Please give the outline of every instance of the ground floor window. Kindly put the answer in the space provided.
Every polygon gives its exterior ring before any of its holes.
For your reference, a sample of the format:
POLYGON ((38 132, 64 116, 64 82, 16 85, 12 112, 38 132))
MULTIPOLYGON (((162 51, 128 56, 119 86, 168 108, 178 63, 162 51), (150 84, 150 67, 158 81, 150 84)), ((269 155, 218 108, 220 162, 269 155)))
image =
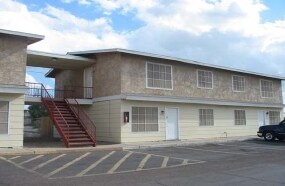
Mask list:
POLYGON ((9 102, 7 101, 0 101, 0 134, 8 134, 8 126, 9 110, 9 102))
POLYGON ((278 111, 270 111, 268 112, 269 116, 269 123, 270 125, 274 124, 278 124, 280 121, 280 112, 278 111))
POLYGON ((213 109, 199 109, 199 125, 202 126, 213 126, 214 124, 214 118, 213 109))
POLYGON ((158 108, 156 107, 132 107, 132 132, 141 132, 154 131, 158 131, 158 108))
POLYGON ((235 125, 246 125, 246 115, 245 110, 236 110, 234 111, 235 121, 235 125))

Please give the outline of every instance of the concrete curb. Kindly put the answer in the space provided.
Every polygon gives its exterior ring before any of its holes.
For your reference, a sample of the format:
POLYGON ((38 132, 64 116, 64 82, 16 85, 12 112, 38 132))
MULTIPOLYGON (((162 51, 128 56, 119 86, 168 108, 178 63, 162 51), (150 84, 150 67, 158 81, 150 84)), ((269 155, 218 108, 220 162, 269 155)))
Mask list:
POLYGON ((63 153, 82 152, 104 151, 117 151, 122 150, 124 149, 120 146, 119 145, 115 146, 101 146, 95 147, 77 148, 64 148, 60 149, 56 148, 38 148, 24 149, 26 148, 20 149, 0 149, 0 156, 11 156, 22 155, 41 154, 46 154, 63 153))
POLYGON ((45 148, 34 148, 12 149, 0 149, 0 156, 9 156, 39 154, 44 154, 63 153, 82 152, 105 151, 117 151, 124 150, 145 149, 149 148, 170 147, 180 146, 195 145, 199 145, 212 144, 232 142, 251 140, 255 140, 259 139, 255 136, 249 136, 245 137, 231 137, 227 138, 223 137, 224 138, 198 139, 178 141, 159 141, 155 142, 135 143, 116 144, 108 145, 99 145, 96 147, 71 148, 51 148, 53 147, 45 148))
POLYGON ((200 145, 213 144, 224 143, 233 142, 244 141, 252 139, 259 139, 255 136, 251 136, 249 137, 231 138, 222 138, 204 139, 187 140, 183 141, 173 141, 165 142, 167 141, 162 142, 158 143, 160 142, 145 144, 126 144, 123 146, 123 150, 143 149, 151 148, 168 147, 182 146, 191 145, 200 145))

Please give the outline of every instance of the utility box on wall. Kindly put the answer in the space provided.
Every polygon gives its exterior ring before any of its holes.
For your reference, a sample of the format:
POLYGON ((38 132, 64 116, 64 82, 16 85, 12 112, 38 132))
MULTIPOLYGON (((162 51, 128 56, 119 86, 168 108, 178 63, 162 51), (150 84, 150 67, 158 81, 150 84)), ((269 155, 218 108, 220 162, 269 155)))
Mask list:
POLYGON ((124 123, 129 123, 129 112, 124 112, 123 115, 123 119, 124 123))

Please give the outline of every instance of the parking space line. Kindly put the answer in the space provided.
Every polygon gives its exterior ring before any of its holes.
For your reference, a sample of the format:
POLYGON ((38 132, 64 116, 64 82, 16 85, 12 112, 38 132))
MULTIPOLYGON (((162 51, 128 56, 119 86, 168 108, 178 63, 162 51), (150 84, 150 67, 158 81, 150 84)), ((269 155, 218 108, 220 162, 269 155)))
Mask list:
POLYGON ((244 153, 239 153, 231 152, 221 151, 213 150, 201 149, 197 148, 185 147, 175 147, 173 148, 183 149, 187 149, 197 151, 203 151, 207 152, 222 153, 227 154, 242 155, 248 155, 250 154, 244 153))
POLYGON ((114 165, 107 173, 108 174, 110 174, 116 171, 123 162, 130 156, 132 156, 130 155, 134 153, 130 151, 131 152, 127 152, 129 153, 127 154, 114 165))
POLYGON ((22 156, 16 156, 8 159, 13 160, 18 158, 22 156))
POLYGON ((109 153, 98 160, 94 163, 92 164, 88 167, 76 175, 76 176, 80 177, 78 176, 82 176, 84 175, 92 169, 94 168, 103 161, 109 157, 116 152, 114 151, 113 151, 109 153))
POLYGON ((144 158, 140 163, 137 169, 135 170, 142 170, 146 163, 149 159, 151 156, 151 154, 147 154, 144 158))
POLYGON ((45 155, 39 155, 37 156, 36 156, 27 160, 17 164, 22 165, 30 162, 39 158, 43 157, 45 155))
POLYGON ((161 167, 163 168, 166 167, 169 159, 169 157, 164 157, 161 167))
POLYGON ((67 154, 62 154, 49 160, 36 166, 33 168, 32 169, 32 170, 36 170, 43 167, 48 164, 66 155, 67 154))
MULTIPOLYGON (((259 149, 272 150, 285 151, 285 149, 283 148, 283 149, 268 147, 270 148, 266 147, 259 146, 249 145, 241 145, 243 146, 235 145, 220 144, 216 144, 222 146, 237 147, 244 148, 259 149)), ((285 146, 281 146, 283 147, 284 147, 285 146)))
POLYGON ((45 175, 45 177, 49 177, 65 169, 73 164, 89 155, 91 152, 88 152, 86 153, 70 162, 59 168, 45 175))

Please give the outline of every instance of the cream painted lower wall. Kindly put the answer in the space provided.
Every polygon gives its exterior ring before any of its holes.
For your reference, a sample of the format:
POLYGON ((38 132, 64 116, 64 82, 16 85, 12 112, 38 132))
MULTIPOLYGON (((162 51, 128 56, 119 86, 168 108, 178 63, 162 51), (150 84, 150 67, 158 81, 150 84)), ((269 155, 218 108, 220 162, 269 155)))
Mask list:
POLYGON ((88 113, 91 119, 95 122, 96 128, 97 141, 104 141, 109 142, 120 143, 121 141, 121 118, 122 120, 121 113, 121 101, 119 100, 111 100, 109 101, 105 101, 93 103, 93 105, 91 106, 86 106, 84 107, 88 113))
POLYGON ((9 115, 9 133, 7 134, 0 134, 0 147, 5 147, 22 148, 23 146, 23 138, 24 118, 24 95, 20 94, 6 94, 0 93, 0 100, 8 101, 10 102, 9 115))
MULTIPOLYGON (((131 119, 129 123, 122 123, 121 132, 121 143, 131 142, 152 141, 156 141, 165 140, 165 114, 162 114, 161 111, 165 111, 165 107, 174 107, 179 108, 179 139, 184 140, 198 138, 228 137, 239 136, 243 136, 256 135, 258 128, 258 111, 264 111, 265 113, 270 110, 277 110, 281 112, 281 116, 283 119, 283 114, 280 109, 260 108, 244 107, 222 106, 216 106, 193 104, 170 103, 158 102, 129 101, 122 101, 122 109, 121 114, 125 111, 130 112, 131 117, 131 107, 136 106, 159 107, 159 132, 131 132, 131 119), (214 126, 199 126, 199 110, 205 108, 214 109, 214 126), (234 123, 234 110, 241 109, 246 111, 246 126, 236 126, 234 123)), ((266 123, 268 123, 268 116, 266 116, 266 123)))

